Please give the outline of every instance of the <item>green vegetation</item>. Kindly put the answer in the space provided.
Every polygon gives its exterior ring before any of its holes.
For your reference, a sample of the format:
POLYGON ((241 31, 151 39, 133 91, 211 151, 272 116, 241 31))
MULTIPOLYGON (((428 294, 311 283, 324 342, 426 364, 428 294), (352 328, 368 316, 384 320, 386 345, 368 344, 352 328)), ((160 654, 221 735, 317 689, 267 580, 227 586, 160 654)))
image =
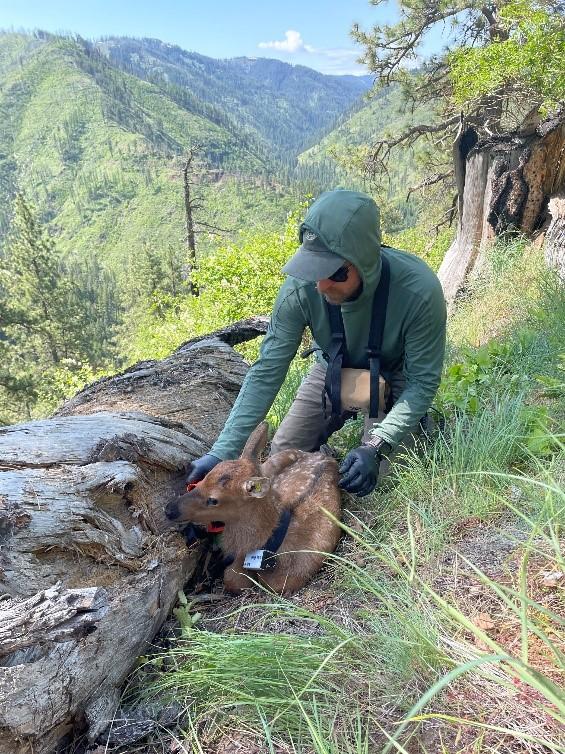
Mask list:
POLYGON ((433 227, 435 220, 435 211, 430 213, 429 200, 424 213, 424 199, 416 194, 407 198, 410 188, 419 184, 424 177, 426 165, 429 158, 429 150, 422 145, 401 150, 387 169, 367 175, 375 142, 379 139, 393 138, 411 126, 432 115, 429 106, 407 108, 400 89, 396 86, 372 95, 368 103, 342 118, 340 123, 316 145, 299 155, 299 174, 307 177, 314 168, 334 175, 334 183, 375 193, 380 204, 383 227, 388 233, 395 233, 415 225, 419 220, 423 220, 428 228, 433 227))
MULTIPOLYGON (((28 358, 38 348, 15 344, 13 322, 2 315, 0 331, 12 357, 3 362, 2 422, 40 416, 51 411, 64 396, 103 371, 116 371, 132 359, 164 354, 181 341, 203 331, 195 322, 196 302, 185 302, 188 292, 183 166, 189 152, 196 152, 191 171, 198 260, 213 251, 213 264, 225 256, 223 267, 231 265, 241 244, 252 254, 253 244, 264 247, 260 260, 272 268, 269 249, 289 212, 297 207, 305 191, 289 177, 294 153, 367 90, 368 83, 352 77, 330 77, 272 61, 215 61, 152 41, 108 40, 96 46, 81 39, 38 32, 32 34, 0 33, 0 105, 4 123, 0 135, 0 258, 7 271, 14 262, 10 243, 16 224, 14 195, 21 194, 32 206, 37 244, 49 243, 64 275, 72 276, 83 310, 67 309, 77 317, 66 329, 70 334, 80 330, 85 319, 98 319, 97 306, 113 311, 92 348, 72 347, 52 374, 42 359, 28 358), (312 105, 298 106, 308 88, 312 105), (165 332, 161 319, 179 334, 165 332), (284 172, 292 185, 280 182, 284 172), (159 325, 155 333, 150 332, 156 318, 159 325), (282 152, 291 160, 283 165, 282 152), (178 323, 174 313, 182 309, 178 323)), ((272 296, 260 290, 248 300, 258 308, 248 313, 266 313, 272 296)), ((7 311, 6 297, 17 298, 16 284, 0 289, 2 312, 7 311)), ((213 267, 203 263, 202 284, 212 287, 213 267)), ((233 307, 217 318, 223 324, 239 317, 233 307)), ((231 271, 225 276, 237 287, 238 276, 231 271)), ((211 293, 202 297, 213 308, 211 293)))
MULTIPOLYGON (((233 231, 239 224, 274 223, 285 217, 284 199, 265 174, 266 167, 258 149, 200 114, 175 103, 163 90, 112 67, 94 48, 80 41, 56 37, 39 40, 27 39, 28 47, 4 61, 0 73, 3 83, 0 105, 7 114, 0 150, 7 158, 0 179, 4 201, 16 185, 31 198, 59 238, 63 250, 85 253, 94 247, 117 275, 143 241, 159 248, 167 243, 182 246, 183 228, 182 157, 190 147, 198 146, 202 164, 198 180, 203 185, 204 203, 214 214, 229 207, 219 224, 233 231)), ((11 202, 3 201, 0 228, 5 230, 10 219, 11 202)), ((12 35, 1 35, 2 42, 12 39, 12 35)))
POLYGON ((52 240, 46 237, 22 195, 17 195, 12 233, 6 253, 0 260, 0 321, 2 328, 0 351, 2 366, 0 370, 0 394, 4 408, 0 414, 0 422, 5 423, 20 417, 30 418, 33 411, 45 412, 53 409, 63 398, 76 391, 85 381, 93 379, 96 370, 104 369, 114 355, 112 337, 117 320, 117 305, 114 281, 99 265, 95 257, 89 260, 63 259, 52 240))
MULTIPOLYGON (((439 3, 399 2, 400 14, 395 22, 378 24, 368 31, 354 25, 353 36, 364 48, 363 59, 377 82, 377 91, 398 88, 405 111, 417 113, 416 120, 384 136, 378 132, 368 145, 365 163, 367 175, 378 182, 389 170, 394 172, 398 160, 404 161, 407 150, 415 150, 423 166, 420 186, 429 195, 433 192, 435 205, 442 208, 437 219, 443 219, 451 206, 455 185, 452 158, 452 145, 463 115, 465 125, 479 138, 518 128, 526 118, 555 109, 564 98, 565 51, 562 0, 504 0, 484 5, 470 0, 448 0, 439 3), (419 68, 413 69, 408 63, 417 61, 430 35, 441 30, 444 44, 440 52, 427 56, 419 68)), ((385 5, 384 0, 373 0, 375 6, 385 5)))
MULTIPOLYGON (((201 260, 192 278, 200 292, 198 297, 155 293, 149 310, 135 315, 136 327, 127 355, 129 359, 161 358, 190 337, 208 333, 248 316, 269 314, 283 279, 281 268, 295 250, 298 219, 300 212, 290 214, 283 232, 271 232, 243 235, 240 243, 218 247, 201 260)), ((251 360, 257 355, 258 344, 252 343, 241 347, 244 354, 251 360)))
MULTIPOLYGON (((76 277, 89 277, 81 301, 108 301, 103 306, 113 310, 103 337, 104 356, 75 354, 64 372, 51 379, 36 359, 24 368, 9 360, 8 372, 19 393, 4 391, 3 421, 14 421, 44 415, 72 390, 104 371, 114 371, 138 359, 164 356, 185 340, 250 314, 268 314, 282 278, 278 270, 294 249, 297 218, 303 198, 340 183, 365 188, 359 172, 366 143, 375 129, 398 129, 411 119, 399 113, 399 91, 384 94, 365 108, 358 100, 370 82, 352 77, 329 77, 274 61, 215 61, 151 40, 108 39, 97 44, 40 32, 31 34, 0 33, 0 106, 6 115, 0 137, 0 256, 9 259, 8 238, 14 219, 14 195, 20 192, 33 206, 36 233, 54 244, 59 264, 76 277), (191 151, 195 153, 190 177, 196 205, 195 216, 200 299, 190 300, 182 165, 191 151), (301 156, 297 167, 292 165, 297 154, 331 126, 339 115, 344 123, 323 142, 301 156), (354 104, 351 120, 346 114, 354 104)), ((450 230, 434 238, 435 213, 418 218, 418 201, 403 201, 407 184, 416 179, 410 156, 401 161, 389 187, 379 195, 388 242, 418 252, 436 268, 447 244, 450 230)), ((250 359, 257 353, 257 343, 242 349, 250 359)), ((86 307, 77 317, 98 317, 86 307)), ((0 320, 2 331, 9 322, 0 320)))
MULTIPOLYGON (((278 235, 287 217, 308 193, 306 184, 318 192, 322 180, 334 179, 315 170, 298 183, 292 166, 297 152, 323 132, 366 91, 370 82, 353 77, 330 77, 274 61, 217 61, 151 40, 108 39, 94 45, 78 37, 0 32, 0 108, 4 116, 0 137, 0 258, 7 271, 13 262, 10 246, 16 224, 14 196, 21 194, 32 207, 37 244, 49 241, 63 275, 72 277, 84 307, 67 327, 69 334, 80 329, 86 318, 100 319, 95 307, 113 311, 91 349, 71 348, 53 373, 41 359, 27 358, 38 349, 15 345, 13 323, 3 315, 0 319, 1 346, 20 356, 4 361, 1 421, 16 421, 49 413, 65 395, 102 372, 119 370, 132 359, 164 354, 187 338, 244 315, 234 307, 216 312, 215 295, 225 299, 225 280, 233 288, 239 286, 238 250, 251 259, 258 247, 260 263, 272 269, 291 244, 290 235, 281 247, 278 235), (197 256, 201 262, 202 304, 186 300, 189 295, 183 169, 188 153, 195 153, 190 176, 194 198, 197 256), (215 278, 214 269, 226 272, 215 278)), ((268 291, 256 289, 257 276, 249 274, 249 284, 254 290, 245 313, 268 313, 278 275, 275 271, 268 291)), ((18 298, 15 285, 0 289, 1 312, 8 311, 5 297, 18 298)))
POLYGON ((191 106, 214 122, 253 140, 263 151, 290 165, 298 151, 316 140, 371 87, 372 81, 369 77, 327 76, 307 68, 287 64, 277 60, 240 58, 228 60, 215 60, 154 39, 108 38, 97 43, 97 48, 107 55, 111 62, 126 71, 155 84, 180 104, 190 98, 191 106))
POLYGON ((173 673, 165 674, 155 683, 157 690, 196 699, 195 722, 222 709, 229 712, 236 708, 241 718, 245 718, 245 707, 255 716, 258 710, 269 720, 276 718, 278 731, 285 731, 291 735, 301 728, 297 723, 297 701, 292 698, 291 689, 296 689, 298 699, 317 697, 318 710, 328 714, 342 692, 340 681, 346 670, 349 658, 339 654, 342 644, 339 637, 322 637, 292 636, 288 634, 256 633, 252 635, 233 633, 219 634, 207 631, 188 630, 184 639, 167 658, 175 657, 177 668, 173 673), (324 690, 315 682, 321 665, 324 669, 324 690))
MULTIPOLYGON (((77 354, 82 338, 75 342, 72 360, 66 360, 64 373, 60 365, 52 379, 42 359, 24 357, 27 350, 21 351, 21 358, 26 364, 27 381, 18 381, 18 396, 6 388, 4 421, 15 421, 44 415, 55 408, 60 401, 97 376, 138 360, 164 357, 189 338, 208 333, 248 316, 269 314, 283 278, 281 268, 296 248, 296 234, 300 218, 306 208, 304 204, 288 215, 284 230, 242 233, 239 242, 218 245, 201 258, 192 279, 200 292, 198 297, 189 296, 185 248, 170 244, 159 247, 147 240, 140 240, 138 249, 116 275, 106 272, 96 255, 86 260, 77 253, 72 255, 61 253, 62 242, 49 240, 49 246, 57 257, 59 268, 76 278, 77 305, 82 306, 68 329, 69 333, 88 335, 88 348, 77 354)), ((445 233, 430 241, 416 229, 386 238, 390 243, 406 240, 415 245, 408 250, 418 252, 432 264, 439 260, 450 238, 445 233)), ((291 381, 296 385, 307 364, 298 358, 290 372, 283 395, 291 381)), ((28 240, 41 246, 47 235, 34 218, 28 240)), ((285 411, 283 398, 273 408, 269 417, 275 426, 280 422, 285 411)), ((259 343, 255 341, 239 348, 249 361, 256 359, 259 343)), ((20 279, 15 277, 3 294, 15 297, 20 279)), ((15 361, 7 361, 7 371, 15 374, 15 361)), ((0 325, 10 325, 10 320, 0 316, 0 325)), ((62 318, 74 309, 62 307, 62 318)), ((11 253, 8 249, 5 263, 10 267, 11 253)))
MULTIPOLYGON (((454 237, 455 229, 451 227, 440 229, 434 227, 432 219, 423 215, 416 226, 394 233, 383 233, 383 242, 393 247, 413 253, 423 258, 436 273, 454 237)), ((432 213, 435 211, 432 206, 432 213)))
MULTIPOLYGON (((451 354, 437 401, 446 414, 444 424, 419 452, 407 450, 383 485, 361 504, 352 498, 343 524, 348 536, 314 585, 291 601, 265 595, 261 602, 232 601, 227 610, 200 606, 197 620, 183 620, 183 637, 169 649, 145 660, 133 685, 145 695, 186 705, 184 728, 177 738, 187 750, 204 751, 221 740, 270 751, 332 753, 474 751, 559 751, 565 708, 558 686, 563 667, 563 621, 559 611, 559 584, 565 566, 560 548, 565 512, 565 497, 562 490, 564 437, 556 431, 565 414, 562 365, 563 296, 556 279, 544 269, 540 252, 520 242, 497 244, 450 324, 451 354), (501 276, 515 285, 504 285, 504 302, 497 300, 501 276)), ((350 447, 358 441, 350 427, 347 437, 350 447)))
POLYGON ((529 96, 546 113, 556 109, 565 99, 565 26, 562 15, 552 12, 547 3, 528 0, 513 0, 502 7, 499 16, 502 33, 487 46, 476 48, 464 47, 454 51, 449 58, 450 70, 456 101, 464 105, 489 95, 494 95, 504 88, 516 90, 529 96))
MULTIPOLYGON (((230 234, 257 226, 271 229, 280 225, 302 188, 282 184, 277 173, 283 170, 279 151, 292 163, 297 150, 325 129, 367 89, 368 83, 351 77, 329 77, 273 61, 231 61, 231 65, 187 53, 152 40, 108 40, 96 46, 81 40, 40 33, 33 35, 0 33, 0 106, 5 117, 0 143, 0 233, 6 233, 11 214, 10 194, 17 188, 31 198, 60 240, 63 248, 84 253, 95 247, 116 274, 143 241, 159 248, 171 244, 182 247, 183 227, 182 159, 189 149, 196 148, 202 159, 197 179, 205 207, 230 234), (310 92, 309 106, 303 106, 305 89, 310 92)), ((209 246, 209 239, 202 235, 202 252, 209 246)))
MULTIPOLYGON (((289 214, 283 231, 242 235, 241 242, 213 249, 202 259, 192 279, 201 291, 199 297, 189 297, 182 288, 175 294, 165 286, 168 276, 162 268, 148 263, 144 276, 150 297, 150 307, 146 305, 147 298, 143 295, 139 306, 135 306, 133 293, 126 322, 130 336, 124 340, 124 354, 129 361, 151 358, 163 358, 189 338, 214 331, 239 319, 255 315, 269 315, 284 277, 280 269, 296 249, 298 224, 308 205, 304 203, 296 211, 289 214), (159 285, 151 283, 152 279, 161 281, 159 285)), ((396 235, 385 236, 389 243, 419 254, 437 269, 451 238, 451 231, 445 231, 434 238, 416 228, 396 235), (407 246, 399 242, 408 241, 407 246)), ((301 378, 309 363, 297 357, 292 365, 278 401, 274 405, 269 416, 272 426, 277 426, 286 412, 301 378)), ((258 355, 258 341, 237 347, 250 362, 258 355)))

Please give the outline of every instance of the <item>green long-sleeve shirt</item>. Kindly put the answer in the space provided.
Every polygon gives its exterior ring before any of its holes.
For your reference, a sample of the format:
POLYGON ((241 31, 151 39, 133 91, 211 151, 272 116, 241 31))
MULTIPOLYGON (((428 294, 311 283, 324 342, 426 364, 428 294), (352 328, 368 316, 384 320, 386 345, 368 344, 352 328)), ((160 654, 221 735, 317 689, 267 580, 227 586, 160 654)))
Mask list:
MULTIPOLYGON (((378 209, 371 198, 361 192, 338 191, 325 193, 311 208, 301 228, 314 231, 332 251, 353 263, 359 271, 363 282, 363 291, 357 299, 341 305, 349 360, 347 365, 354 368, 369 368, 366 354, 371 318, 373 294, 380 278, 381 254, 387 255, 390 265, 390 286, 382 348, 381 371, 385 374, 403 370, 406 381, 405 387, 389 413, 378 428, 378 435, 394 448, 406 433, 429 408, 439 384, 444 357, 446 310, 441 284, 432 270, 418 257, 380 244, 378 209)), ((288 277, 281 287, 273 309, 270 325, 261 347, 259 359, 250 369, 224 428, 210 452, 223 460, 237 457, 251 432, 266 415, 285 378, 290 363, 298 350, 305 329, 309 328, 316 343, 324 353, 328 350, 331 334, 326 305, 315 284, 288 277)))

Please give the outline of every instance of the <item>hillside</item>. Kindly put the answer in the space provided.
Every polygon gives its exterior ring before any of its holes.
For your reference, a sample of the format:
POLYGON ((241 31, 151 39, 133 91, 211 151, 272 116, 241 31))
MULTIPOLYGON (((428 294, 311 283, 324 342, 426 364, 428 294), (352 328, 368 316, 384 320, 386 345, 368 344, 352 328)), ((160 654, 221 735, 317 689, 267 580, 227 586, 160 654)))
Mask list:
POLYGON ((350 113, 343 114, 334 128, 317 143, 298 155, 299 173, 304 176, 335 173, 335 181, 356 185, 363 190, 369 187, 375 190, 386 213, 385 221, 390 231, 397 231, 414 224, 423 205, 422 197, 413 196, 407 201, 408 188, 418 184, 425 176, 421 158, 429 147, 420 142, 413 148, 398 149, 389 164, 387 175, 376 175, 372 182, 368 181, 366 169, 371 147, 378 139, 397 136, 415 123, 426 122, 430 117, 430 107, 420 107, 411 112, 402 102, 400 89, 390 87, 375 94, 369 100, 359 101, 350 113))
MULTIPOLYGON (((327 128, 367 90, 368 80, 330 76, 275 61, 242 59, 217 61, 152 40, 109 39, 96 45, 80 40, 38 32, 33 35, 6 33, 0 35, 0 109, 5 125, 0 136, 0 241, 7 233, 14 192, 20 189, 31 200, 63 251, 84 257, 95 253, 120 276, 141 248, 157 251, 170 246, 182 252, 185 231, 181 164, 190 147, 198 147, 198 162, 194 178, 204 208, 199 217, 225 230, 229 239, 239 230, 255 227, 279 227, 306 187, 293 187, 291 174, 285 185, 278 176, 283 159, 292 164, 297 151, 327 128)), ((202 252, 215 240, 205 233, 199 238, 202 252)))
POLYGON ((217 60, 153 39, 108 38, 97 43, 97 47, 115 64, 141 78, 159 84, 173 97, 183 97, 188 90, 202 107, 208 106, 229 117, 241 133, 251 134, 273 156, 286 162, 292 161, 298 152, 314 143, 332 127, 337 119, 362 97, 372 84, 372 77, 328 76, 302 66, 294 66, 277 60, 261 58, 242 58, 217 60))
POLYGON ((225 201, 224 227, 250 221, 253 216, 284 218, 285 208, 276 206, 277 192, 271 185, 265 187, 264 200, 274 206, 263 213, 256 185, 269 168, 259 146, 250 139, 190 108, 190 102, 181 106, 158 87, 114 68, 89 45, 80 41, 47 36, 40 39, 22 35, 1 36, 0 81, 0 106, 5 122, 1 137, 0 230, 5 235, 15 189, 23 190, 39 209, 43 223, 48 221, 62 248, 85 254, 96 249, 98 254, 118 268, 139 244, 182 244, 183 230, 181 163, 183 154, 194 145, 198 145, 208 195, 213 184, 216 210, 225 201), (242 186, 235 186, 238 175, 246 176, 242 186))
MULTIPOLYGON (((196 150, 190 181, 195 208, 197 258, 239 258, 266 246, 271 255, 290 212, 296 213, 286 231, 289 251, 295 245, 297 211, 306 196, 339 184, 360 185, 357 173, 339 165, 339 149, 345 162, 365 137, 393 119, 384 112, 391 104, 382 96, 365 107, 360 97, 370 81, 351 77, 328 76, 275 61, 243 59, 216 61, 152 40, 113 39, 98 43, 38 32, 31 34, 0 33, 0 105, 4 126, 0 134, 0 264, 7 279, 34 280, 36 294, 44 285, 32 261, 37 252, 25 239, 35 237, 62 290, 75 291, 67 306, 81 308, 91 327, 79 346, 65 339, 65 364, 51 364, 43 333, 35 343, 25 334, 25 311, 6 319, 3 364, 8 395, 3 415, 6 421, 49 412, 60 399, 101 371, 113 371, 132 359, 163 352, 203 329, 205 318, 186 308, 188 260, 183 167, 190 152, 196 150), (11 257, 4 242, 17 225, 26 250, 24 261, 11 257), (341 125, 303 156, 297 172, 295 163, 298 150, 332 126, 340 114, 341 125), (12 223, 15 193, 23 192, 20 223, 12 223), (328 170, 326 155, 338 155, 328 170), (349 147, 350 132, 359 134, 349 147)), ((49 324, 62 336, 70 331, 64 305, 49 324)), ((400 228, 413 222, 413 205, 403 206, 392 219, 400 228)), ((19 299, 17 286, 6 283, 10 291, 19 299)), ((385 203, 385 226, 392 215, 385 203)), ((30 287, 28 310, 34 306, 30 287)))
MULTIPOLYGON (((268 233, 281 228, 306 195, 328 187, 316 176, 307 183, 294 180, 296 152, 322 133, 366 90, 369 82, 349 77, 328 77, 308 69, 267 60, 216 61, 150 40, 107 40, 97 46, 80 38, 43 33, 0 33, 0 113, 4 122, 0 134, 0 273, 5 276, 4 290, 19 299, 18 289, 9 280, 30 282, 29 305, 2 317, 2 375, 9 394, 0 413, 9 422, 31 411, 46 412, 65 394, 102 369, 116 370, 134 351, 140 322, 176 307, 176 297, 187 292, 188 257, 183 166, 193 152, 190 177, 197 251, 200 260, 218 246, 239 242, 240 234, 268 233), (89 326, 82 329, 81 345, 65 340, 65 364, 50 364, 42 333, 35 340, 26 335, 26 315, 42 286, 49 266, 63 298, 71 295, 89 326), (17 232, 27 251, 20 260, 11 252, 17 232), (16 222, 14 198, 23 193, 20 218, 16 222), (42 275, 33 261, 40 247, 44 266, 42 275)), ((65 322, 65 305, 49 324, 62 336, 75 325, 65 322)))

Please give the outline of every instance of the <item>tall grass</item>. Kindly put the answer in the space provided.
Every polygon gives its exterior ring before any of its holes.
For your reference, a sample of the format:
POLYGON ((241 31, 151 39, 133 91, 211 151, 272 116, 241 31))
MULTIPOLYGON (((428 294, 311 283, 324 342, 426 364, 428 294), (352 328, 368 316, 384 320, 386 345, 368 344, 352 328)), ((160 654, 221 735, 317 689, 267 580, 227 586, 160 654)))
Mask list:
POLYGON ((237 713, 240 718, 258 722, 263 718, 269 721, 270 727, 296 732, 300 730, 300 716, 295 712, 299 702, 310 711, 314 701, 319 711, 331 709, 341 693, 341 681, 351 660, 346 649, 349 640, 329 636, 307 637, 298 635, 263 633, 229 633, 223 634, 193 629, 188 637, 176 644, 163 658, 174 667, 156 681, 152 690, 163 692, 183 701, 189 709, 194 725, 219 713, 237 713))
POLYGON ((406 527, 398 520, 400 507, 409 502, 413 515, 419 527, 418 550, 428 558, 446 545, 459 523, 471 517, 487 520, 500 513, 502 509, 500 490, 508 486, 497 474, 528 464, 528 457, 523 444, 528 431, 529 416, 524 407, 524 394, 494 396, 488 407, 473 416, 457 413, 423 453, 418 448, 403 454, 386 489, 373 495, 372 504, 388 522, 387 528, 389 536, 394 540, 403 535, 407 536, 406 527), (475 475, 487 470, 493 474, 488 477, 475 475))
MULTIPOLYGON (((186 705, 186 751, 206 751, 204 740, 215 740, 236 721, 267 751, 303 754, 360 754, 464 752, 562 752, 565 703, 560 685, 565 671, 565 622, 560 598, 565 570, 562 547, 565 518, 564 441, 547 417, 565 415, 559 356, 565 324, 565 300, 554 278, 541 271, 536 257, 516 243, 505 256, 502 246, 494 251, 484 278, 451 324, 454 359, 473 343, 472 326, 479 344, 491 328, 503 346, 495 348, 482 381, 470 385, 478 397, 469 410, 453 408, 444 427, 425 448, 405 453, 387 483, 362 503, 357 521, 349 515, 346 541, 325 572, 336 599, 331 610, 310 612, 301 606, 301 594, 291 601, 277 598, 238 607, 227 620, 234 628, 220 635, 211 620, 205 630, 191 629, 187 637, 150 663, 158 677, 147 692, 180 699, 186 705), (483 530, 499 526, 511 544, 504 578, 492 574, 471 547, 462 552, 458 540, 467 525, 479 542, 483 530), (506 285, 500 302, 496 295, 502 273, 515 281, 514 300, 506 285), (446 586, 441 564, 451 559, 453 584, 446 586), (243 618, 252 609, 253 624, 243 618)), ((302 374, 296 370, 282 392, 274 414, 280 422, 302 374)))

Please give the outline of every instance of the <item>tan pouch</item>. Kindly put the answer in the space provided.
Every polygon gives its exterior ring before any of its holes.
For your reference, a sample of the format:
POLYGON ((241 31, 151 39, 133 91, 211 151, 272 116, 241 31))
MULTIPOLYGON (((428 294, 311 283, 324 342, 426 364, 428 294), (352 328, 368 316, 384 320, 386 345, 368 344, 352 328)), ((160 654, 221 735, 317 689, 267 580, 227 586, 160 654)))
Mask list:
MULTIPOLYGON (((345 368, 341 370, 341 395, 342 409, 345 411, 359 411, 367 413, 369 409, 370 399, 370 374, 369 370, 345 368)), ((386 405, 390 388, 388 384, 381 376, 379 379, 379 411, 384 412, 386 405)))

